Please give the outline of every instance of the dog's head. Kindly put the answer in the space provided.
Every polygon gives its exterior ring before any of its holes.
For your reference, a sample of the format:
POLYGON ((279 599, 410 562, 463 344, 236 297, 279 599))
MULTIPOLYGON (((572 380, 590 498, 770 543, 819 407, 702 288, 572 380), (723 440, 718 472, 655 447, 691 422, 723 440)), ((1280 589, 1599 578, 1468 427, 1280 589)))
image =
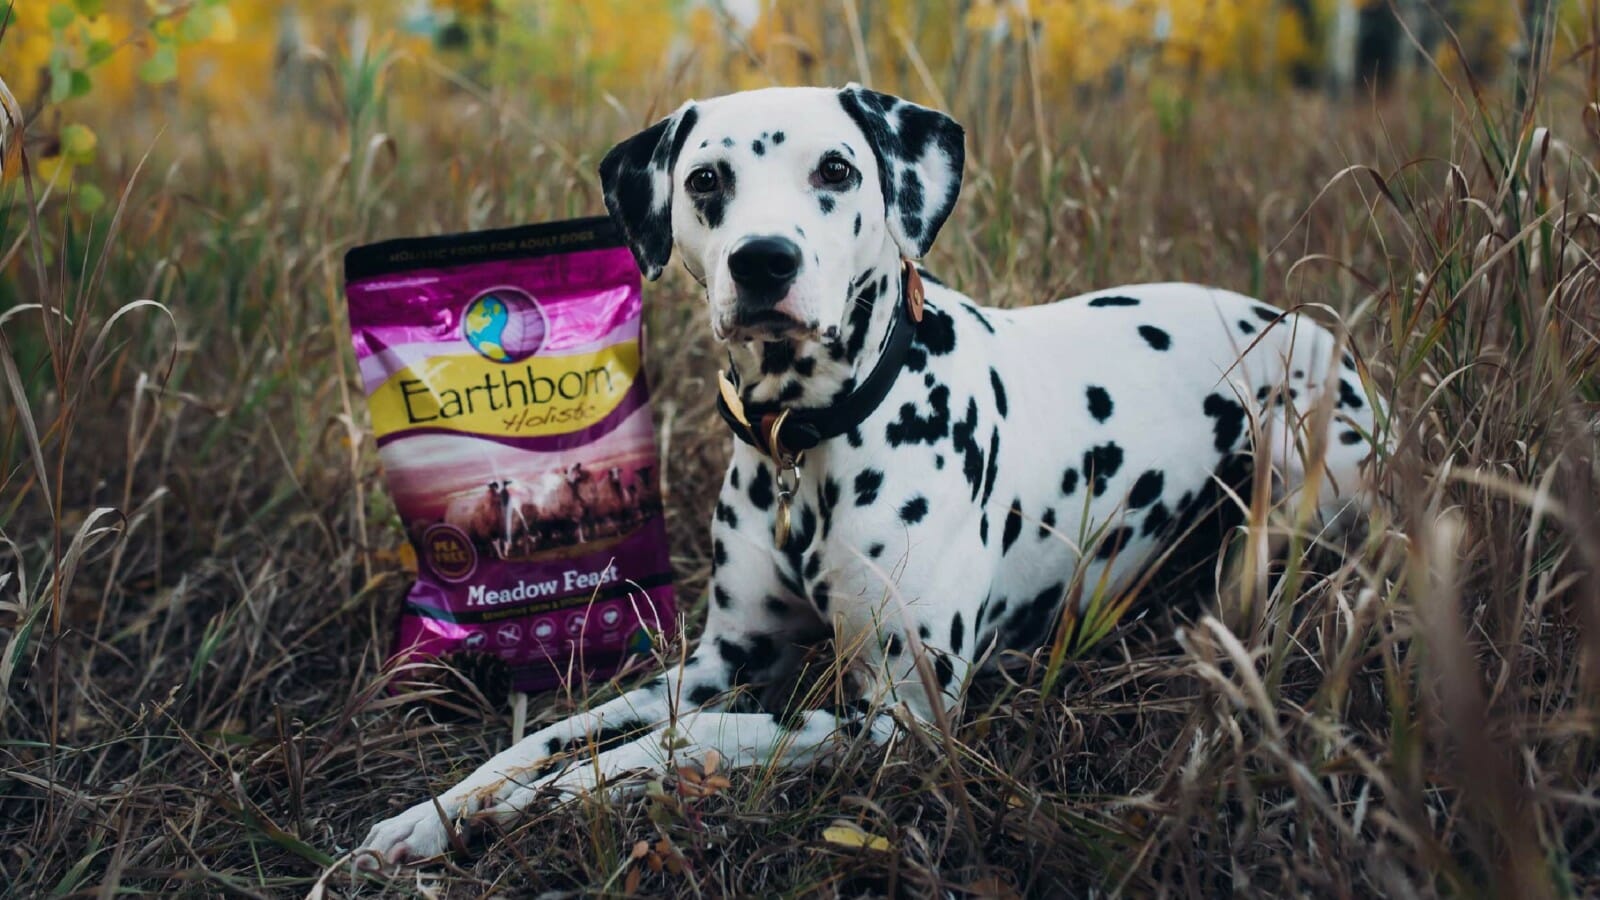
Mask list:
POLYGON ((713 327, 719 338, 744 341, 837 336, 843 327, 853 278, 898 256, 920 258, 926 253, 957 199, 964 161, 963 130, 948 115, 852 84, 844 88, 771 88, 683 104, 675 113, 614 147, 599 164, 605 201, 647 279, 657 279, 676 246, 690 272, 706 286, 713 327))

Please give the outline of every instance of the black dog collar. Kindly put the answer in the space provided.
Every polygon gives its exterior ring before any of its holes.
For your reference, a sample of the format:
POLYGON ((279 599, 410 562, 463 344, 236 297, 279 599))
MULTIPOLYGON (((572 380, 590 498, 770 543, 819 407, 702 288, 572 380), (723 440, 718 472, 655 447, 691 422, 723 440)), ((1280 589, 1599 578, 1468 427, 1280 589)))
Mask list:
POLYGON ((825 441, 846 433, 866 420, 883 401, 899 375, 917 323, 921 321, 925 287, 912 261, 902 260, 902 302, 896 305, 882 353, 869 374, 849 395, 829 407, 804 409, 783 408, 774 403, 746 408, 727 372, 719 372, 718 411, 737 437, 786 467, 793 467, 799 455, 825 441))

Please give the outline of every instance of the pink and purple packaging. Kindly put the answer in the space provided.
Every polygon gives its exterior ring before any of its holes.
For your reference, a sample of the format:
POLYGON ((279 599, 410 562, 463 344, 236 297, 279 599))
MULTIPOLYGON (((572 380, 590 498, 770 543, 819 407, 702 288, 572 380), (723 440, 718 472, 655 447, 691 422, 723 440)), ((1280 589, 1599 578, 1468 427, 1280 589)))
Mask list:
POLYGON ((516 690, 533 691, 611 676, 629 655, 643 653, 674 630, 675 604, 659 484, 659 463, 641 361, 641 283, 635 262, 608 218, 591 218, 468 234, 395 240, 351 249, 344 261, 352 339, 388 487, 418 555, 418 573, 399 618, 394 657, 488 655, 505 662, 516 690))

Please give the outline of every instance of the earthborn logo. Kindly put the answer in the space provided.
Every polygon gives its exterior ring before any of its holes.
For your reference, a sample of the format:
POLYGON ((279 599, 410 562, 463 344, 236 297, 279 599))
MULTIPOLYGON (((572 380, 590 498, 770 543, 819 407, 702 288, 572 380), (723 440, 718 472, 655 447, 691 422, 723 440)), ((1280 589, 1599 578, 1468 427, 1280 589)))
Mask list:
POLYGON ((569 433, 598 424, 624 401, 640 369, 640 353, 636 338, 586 344, 575 352, 550 355, 550 323, 539 303, 525 291, 514 287, 497 287, 477 293, 462 309, 458 333, 465 346, 457 352, 430 356, 395 371, 368 396, 373 424, 380 441, 397 432, 419 427, 479 435, 539 437, 569 433))
POLYGON ((515 287, 502 286, 479 293, 465 308, 462 318, 463 338, 481 355, 495 362, 510 363, 519 361, 535 354, 543 345, 548 327, 543 311, 531 295, 515 287))

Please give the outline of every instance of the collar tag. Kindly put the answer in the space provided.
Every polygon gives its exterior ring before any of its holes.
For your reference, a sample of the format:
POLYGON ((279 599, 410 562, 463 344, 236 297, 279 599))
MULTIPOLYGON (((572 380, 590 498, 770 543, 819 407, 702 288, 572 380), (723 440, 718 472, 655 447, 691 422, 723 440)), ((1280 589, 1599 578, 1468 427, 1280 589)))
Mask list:
POLYGON ((912 320, 918 324, 922 321, 925 290, 920 274, 917 270, 913 261, 909 259, 903 259, 906 294, 905 300, 912 320))
POLYGON ((718 375, 720 397, 735 419, 748 430, 752 427, 747 418, 739 392, 730 379, 726 370, 719 370, 718 375))

